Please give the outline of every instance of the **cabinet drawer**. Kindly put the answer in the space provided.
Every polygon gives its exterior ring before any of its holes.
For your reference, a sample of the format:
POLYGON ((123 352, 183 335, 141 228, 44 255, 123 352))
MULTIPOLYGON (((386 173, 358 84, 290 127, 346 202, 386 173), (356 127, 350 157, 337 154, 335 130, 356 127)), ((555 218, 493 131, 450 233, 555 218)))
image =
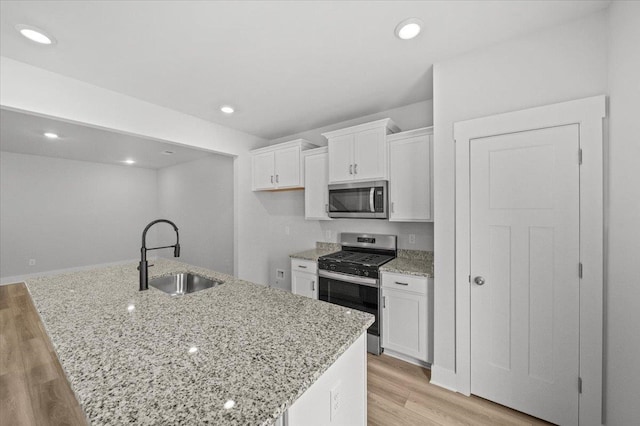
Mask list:
POLYGON ((310 273, 315 274, 317 273, 317 262, 292 258, 291 261, 291 266, 293 271, 297 271, 310 273))
POLYGON ((382 275, 382 286, 386 288, 409 291, 422 294, 427 294, 427 283, 428 279, 425 277, 388 273, 384 272, 382 275))

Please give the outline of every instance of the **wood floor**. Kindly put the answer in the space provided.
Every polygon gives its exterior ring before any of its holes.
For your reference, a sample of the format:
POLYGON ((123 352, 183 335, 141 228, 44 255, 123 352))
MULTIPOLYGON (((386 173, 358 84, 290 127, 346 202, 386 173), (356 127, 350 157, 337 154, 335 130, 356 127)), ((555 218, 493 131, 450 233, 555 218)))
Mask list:
MULTIPOLYGON (((39 425, 86 425, 86 420, 68 383, 24 284, 0 286, 0 426, 39 425)), ((430 371, 385 355, 379 356, 368 355, 368 422, 369 426, 439 425, 546 425, 542 421, 474 396, 468 397, 445 390, 429 383, 430 371)))

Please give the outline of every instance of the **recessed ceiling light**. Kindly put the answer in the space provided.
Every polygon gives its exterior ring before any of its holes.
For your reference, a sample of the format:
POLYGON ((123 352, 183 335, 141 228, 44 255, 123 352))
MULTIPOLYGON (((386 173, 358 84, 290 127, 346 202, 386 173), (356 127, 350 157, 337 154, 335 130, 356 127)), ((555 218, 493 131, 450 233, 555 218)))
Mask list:
POLYGON ((16 25, 16 29, 25 37, 30 40, 36 43, 46 45, 51 45, 55 43, 55 39, 51 36, 47 34, 42 30, 36 27, 25 25, 19 24, 21 25, 16 25))
POLYGON ((123 163, 131 165, 136 163, 136 161, 132 159, 127 159, 123 161, 123 163))
POLYGON ((45 132, 43 135, 48 138, 51 139, 57 139, 60 137, 55 133, 49 132, 45 132))
POLYGON ((417 18, 410 18, 401 22, 396 26, 395 31, 396 36, 403 40, 407 40, 412 39, 418 36, 421 32, 421 28, 423 24, 421 20, 417 18))
POLYGON ((220 109, 223 113, 227 114, 231 114, 234 113, 234 109, 232 106, 226 105, 222 105, 220 109))

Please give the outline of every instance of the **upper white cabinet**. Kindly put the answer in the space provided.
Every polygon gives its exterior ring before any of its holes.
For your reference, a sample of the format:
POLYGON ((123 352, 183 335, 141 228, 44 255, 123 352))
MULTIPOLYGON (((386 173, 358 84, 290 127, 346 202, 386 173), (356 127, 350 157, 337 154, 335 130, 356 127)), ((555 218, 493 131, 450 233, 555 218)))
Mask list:
POLYGON ((339 183, 343 182, 387 179, 387 154, 386 139, 388 134, 399 131, 399 129, 391 119, 385 119, 321 134, 328 139, 329 163, 329 183, 339 183))
POLYGON ((432 128, 423 128, 395 134, 387 137, 389 153, 389 221, 395 221, 416 222, 433 220, 432 161, 432 144, 433 132, 432 128))
POLYGON ((303 152, 305 173, 305 219, 310 220, 330 220, 328 213, 328 151, 327 147, 314 149, 303 152))
POLYGON ((301 155, 302 151, 317 147, 317 145, 304 139, 300 139, 287 142, 258 149, 251 151, 252 161, 252 191, 287 189, 304 187, 304 166, 301 155))

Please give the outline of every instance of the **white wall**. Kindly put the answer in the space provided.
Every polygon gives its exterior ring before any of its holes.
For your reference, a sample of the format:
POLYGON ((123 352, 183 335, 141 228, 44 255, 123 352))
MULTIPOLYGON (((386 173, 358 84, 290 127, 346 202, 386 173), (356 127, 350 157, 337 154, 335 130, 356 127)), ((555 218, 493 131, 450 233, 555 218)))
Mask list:
POLYGON ((607 425, 625 425, 638 424, 640 417, 640 405, 637 391, 640 378, 640 340, 638 328, 640 321, 640 281, 638 277, 638 263, 640 256, 640 176, 638 169, 640 153, 640 2, 613 2, 610 8, 609 35, 609 60, 608 75, 610 115, 609 124, 609 170, 608 271, 606 293, 606 327, 605 370, 606 388, 605 410, 607 425))
MULTIPOLYGON (((233 158, 217 155, 213 155, 201 159, 161 169, 157 172, 159 217, 170 219, 179 227, 181 248, 180 260, 190 264, 233 275, 233 227, 234 219, 233 198, 233 158)), ((158 245, 174 244, 176 234, 169 225, 161 227, 158 245)), ((173 253, 169 249, 157 252, 164 257, 172 257, 173 253)))
POLYGON ((40 272, 136 259, 139 255, 141 234, 143 227, 157 215, 157 183, 155 170, 0 152, 0 276, 4 282, 10 277, 32 274, 40 272), (36 266, 28 266, 29 259, 36 259, 36 266))
MULTIPOLYGON (((304 219, 304 190, 278 192, 258 192, 239 195, 254 202, 255 208, 252 212, 253 218, 246 223, 252 228, 244 231, 246 237, 251 243, 240 259, 241 268, 245 268, 244 274, 253 281, 287 289, 291 289, 289 254, 313 248, 316 241, 338 242, 338 233, 343 232, 361 232, 398 234, 400 248, 422 250, 433 250, 433 223, 400 223, 383 220, 344 219, 329 221, 308 221, 304 219), (285 280, 276 280, 276 269, 283 269, 285 273, 285 280), (415 234, 416 244, 409 244, 409 234, 415 234), (289 228, 288 235, 285 228, 289 228)), ((428 100, 402 107, 308 131, 271 141, 268 145, 300 138, 327 144, 321 133, 388 117, 392 118, 403 131, 432 125, 432 101, 428 100)), ((250 181, 250 175, 243 177, 250 181)))
POLYGON ((454 214, 455 166, 454 157, 453 122, 606 93, 607 79, 607 11, 579 20, 470 53, 435 65, 434 70, 434 198, 435 217, 434 360, 433 379, 437 382, 455 388, 455 361, 454 214))

